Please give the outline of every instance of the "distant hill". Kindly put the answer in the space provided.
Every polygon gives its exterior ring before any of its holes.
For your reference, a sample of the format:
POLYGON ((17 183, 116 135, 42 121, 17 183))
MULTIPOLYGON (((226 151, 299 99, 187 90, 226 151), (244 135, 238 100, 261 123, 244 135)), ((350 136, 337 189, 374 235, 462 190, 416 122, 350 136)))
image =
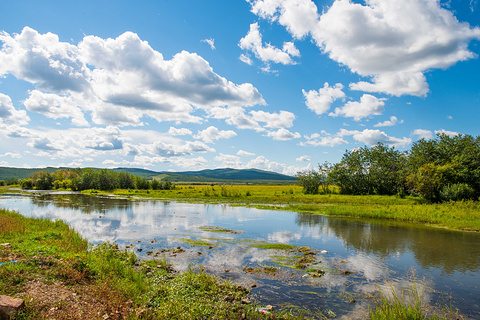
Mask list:
MULTIPOLYGON (((150 170, 135 168, 117 168, 112 170, 119 172, 126 172, 148 179, 163 180, 168 177, 172 182, 197 183, 260 183, 290 183, 296 180, 294 177, 273 172, 255 169, 235 169, 227 168, 196 171, 174 172, 170 172, 166 171, 158 172, 150 170)), ((22 168, 0 167, 0 180, 17 179, 25 179, 30 177, 33 172, 44 170, 51 172, 61 169, 69 169, 67 168, 22 168)))

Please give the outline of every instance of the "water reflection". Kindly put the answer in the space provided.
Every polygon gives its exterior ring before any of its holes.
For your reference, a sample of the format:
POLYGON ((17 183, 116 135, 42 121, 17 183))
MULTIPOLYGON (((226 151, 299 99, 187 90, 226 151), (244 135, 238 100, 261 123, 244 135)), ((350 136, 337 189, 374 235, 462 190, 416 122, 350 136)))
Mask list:
POLYGON ((282 305, 299 304, 312 310, 320 309, 326 312, 333 312, 340 318, 356 319, 358 312, 367 310, 368 303, 359 297, 374 290, 381 286, 393 286, 401 288, 412 284, 411 272, 415 272, 425 287, 434 286, 436 290, 452 293, 457 297, 456 306, 474 318, 480 318, 478 299, 480 295, 480 238, 478 234, 454 232, 444 230, 393 223, 366 222, 353 219, 341 219, 308 214, 299 214, 224 205, 192 204, 158 201, 133 201, 126 199, 99 198, 77 194, 52 196, 48 194, 34 197, 0 196, 0 206, 18 211, 26 216, 64 220, 91 243, 99 243, 105 241, 117 242, 120 247, 135 251, 141 259, 164 258, 174 263, 177 270, 182 271, 193 265, 201 266, 214 274, 243 283, 248 286, 255 284, 260 303, 282 305), (274 260, 285 251, 258 249, 251 245, 256 241, 312 247, 317 253, 313 267, 326 270, 325 276, 318 278, 306 276, 304 271, 285 267, 279 268, 275 277, 261 272, 243 272, 246 266, 259 269, 263 266, 278 266, 274 260), (243 231, 238 234, 209 232, 201 229, 202 226, 214 226, 243 231), (204 241, 207 246, 196 246, 186 243, 186 239, 204 241), (185 252, 177 253, 161 250, 178 247, 184 248, 185 252), (350 304, 352 297, 361 303, 350 304), (319 254, 324 249, 329 254, 319 254))
POLYGON ((478 234, 452 231, 423 227, 390 222, 386 223, 372 222, 368 223, 349 219, 343 219, 307 214, 297 214, 296 221, 299 225, 319 228, 321 234, 327 230, 343 241, 344 245, 348 248, 353 249, 367 255, 374 255, 384 258, 410 253, 414 255, 416 261, 424 268, 436 267, 441 269, 444 273, 449 274, 456 272, 478 272, 480 265, 480 249, 479 242, 480 238, 478 234))

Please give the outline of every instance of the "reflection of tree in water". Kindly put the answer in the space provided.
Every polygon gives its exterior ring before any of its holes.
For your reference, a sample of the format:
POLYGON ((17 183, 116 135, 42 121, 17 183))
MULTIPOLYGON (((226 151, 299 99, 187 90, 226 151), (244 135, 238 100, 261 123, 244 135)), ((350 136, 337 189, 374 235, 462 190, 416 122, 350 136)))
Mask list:
POLYGON ((298 213, 296 223, 300 225, 317 226, 321 229, 327 229, 332 232, 343 241, 346 248, 353 248, 368 254, 374 254, 386 258, 397 253, 404 253, 411 251, 420 265, 425 268, 432 267, 438 267, 445 273, 472 271, 477 271, 480 266, 480 235, 473 233, 460 232, 417 226, 413 226, 392 222, 383 222, 368 223, 356 220, 336 218, 310 214, 304 214, 298 213))
POLYGON ((108 210, 128 209, 133 206, 133 202, 126 199, 115 199, 81 195, 82 194, 65 194, 61 195, 43 194, 43 195, 32 197, 32 203, 39 207, 45 207, 52 204, 59 208, 69 208, 79 210, 83 213, 90 214, 96 212, 102 212, 108 210))

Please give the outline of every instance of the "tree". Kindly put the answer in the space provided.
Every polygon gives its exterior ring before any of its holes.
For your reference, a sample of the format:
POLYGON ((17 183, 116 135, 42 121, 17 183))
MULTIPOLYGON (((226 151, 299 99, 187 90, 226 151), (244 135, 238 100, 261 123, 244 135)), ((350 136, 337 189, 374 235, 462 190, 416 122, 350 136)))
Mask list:
POLYGON ((34 187, 38 190, 48 190, 52 189, 53 185, 54 178, 51 174, 44 170, 36 172, 35 172, 31 175, 31 179, 34 187))
POLYGON ((319 192, 319 188, 322 183, 322 175, 318 172, 314 170, 304 170, 296 173, 295 177, 298 181, 299 185, 303 186, 303 192, 306 194, 318 194, 319 192))

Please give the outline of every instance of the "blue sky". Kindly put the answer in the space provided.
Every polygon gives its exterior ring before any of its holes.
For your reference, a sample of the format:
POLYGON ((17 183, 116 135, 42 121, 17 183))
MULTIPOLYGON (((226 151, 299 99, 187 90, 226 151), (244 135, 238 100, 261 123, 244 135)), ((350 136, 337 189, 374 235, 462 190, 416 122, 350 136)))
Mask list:
POLYGON ((17 1, 0 1, 0 165, 19 167, 63 166, 76 167, 131 167, 179 171, 227 167, 264 169, 292 175, 299 170, 314 168, 325 161, 338 162, 345 151, 381 142, 405 151, 419 138, 433 138, 436 133, 480 135, 480 95, 480 0, 388 0, 351 1, 345 0, 257 0, 59 1, 17 1))

